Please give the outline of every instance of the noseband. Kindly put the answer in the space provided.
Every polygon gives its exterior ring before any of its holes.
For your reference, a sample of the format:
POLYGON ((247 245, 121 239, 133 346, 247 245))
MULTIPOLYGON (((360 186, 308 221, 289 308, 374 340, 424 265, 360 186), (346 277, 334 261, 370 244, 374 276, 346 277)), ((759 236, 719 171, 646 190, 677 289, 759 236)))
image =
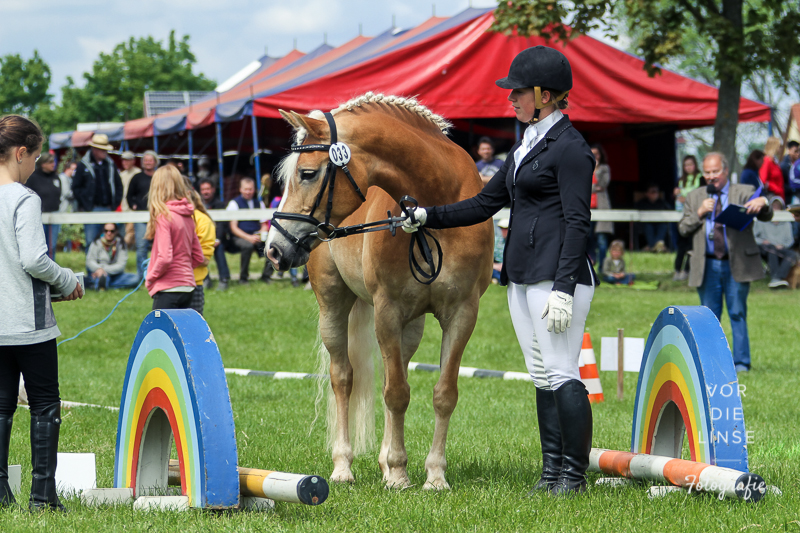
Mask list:
MULTIPOLYGON (((406 217, 392 217, 391 212, 387 212, 388 219, 350 226, 336 227, 330 223, 336 173, 340 167, 362 202, 367 201, 347 166, 351 158, 351 151, 346 144, 337 141, 337 128, 331 112, 325 112, 324 115, 329 127, 331 139, 331 144, 293 144, 290 148, 292 152, 328 151, 329 157, 324 178, 310 215, 296 213, 274 212, 271 224, 280 233, 293 244, 311 253, 310 240, 316 239, 325 242, 344 236, 387 230, 394 236, 397 228, 409 216, 414 223, 413 209, 419 205, 416 200, 406 195, 398 203, 406 217), (316 231, 300 239, 288 232, 278 221, 282 219, 304 222, 316 227, 316 231), (323 200, 326 189, 328 193, 324 223, 313 216, 323 200)), ((442 266, 442 248, 437 239, 424 227, 420 227, 411 240, 409 250, 409 263, 412 274, 419 283, 430 284, 438 277, 442 266), (415 244, 419 249, 427 265, 429 272, 423 269, 414 255, 415 244), (439 261, 437 265, 425 236, 433 240, 437 248, 439 261)))

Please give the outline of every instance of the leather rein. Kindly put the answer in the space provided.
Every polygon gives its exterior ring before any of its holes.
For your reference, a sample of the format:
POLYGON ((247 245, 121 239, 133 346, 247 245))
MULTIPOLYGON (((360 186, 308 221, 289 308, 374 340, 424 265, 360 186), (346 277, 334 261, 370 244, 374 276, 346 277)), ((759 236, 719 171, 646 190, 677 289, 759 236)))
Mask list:
MULTIPOLYGON (((310 241, 315 238, 323 242, 328 242, 336 238, 379 231, 389 230, 395 236, 397 227, 407 218, 411 218, 412 223, 417 222, 412 211, 418 206, 418 202, 410 196, 403 196, 398 204, 405 216, 392 218, 391 211, 387 211, 387 219, 355 225, 337 227, 330 223, 336 174, 339 168, 343 171, 362 203, 366 201, 366 197, 359 187, 347 166, 351 158, 351 152, 347 144, 337 141, 337 128, 332 114, 326 111, 324 114, 329 126, 331 137, 331 144, 293 144, 290 149, 294 153, 324 151, 329 153, 329 160, 320 189, 310 213, 314 214, 321 204, 327 189, 327 200, 324 222, 320 221, 311 215, 297 213, 275 212, 271 222, 272 226, 289 241, 309 252, 311 251, 310 241), (293 220, 310 224, 317 229, 302 239, 297 238, 280 225, 279 220, 293 220)), ((431 284, 440 274, 442 266, 442 249, 438 240, 425 228, 420 226, 410 241, 409 252, 409 266, 415 279, 422 284, 431 284), (436 245, 438 262, 434 261, 433 254, 426 237, 430 237, 436 245), (423 268, 414 255, 414 247, 419 249, 427 268, 423 268)))

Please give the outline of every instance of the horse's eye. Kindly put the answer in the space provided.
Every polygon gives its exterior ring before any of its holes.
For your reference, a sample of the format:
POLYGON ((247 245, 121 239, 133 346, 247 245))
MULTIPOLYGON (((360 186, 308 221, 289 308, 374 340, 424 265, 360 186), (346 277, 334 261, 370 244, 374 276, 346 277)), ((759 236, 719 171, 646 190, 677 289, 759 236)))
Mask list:
POLYGON ((303 180, 310 180, 314 178, 317 174, 317 171, 312 169, 304 169, 300 171, 300 179, 303 180))

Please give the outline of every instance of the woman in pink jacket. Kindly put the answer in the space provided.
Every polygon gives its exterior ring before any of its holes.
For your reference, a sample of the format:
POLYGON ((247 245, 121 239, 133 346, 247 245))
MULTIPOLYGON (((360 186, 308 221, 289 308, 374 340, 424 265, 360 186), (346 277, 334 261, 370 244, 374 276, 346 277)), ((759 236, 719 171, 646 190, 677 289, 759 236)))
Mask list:
POLYGON ((187 184, 176 167, 165 166, 158 169, 152 177, 148 198, 148 204, 150 215, 145 237, 153 241, 150 263, 147 269, 146 284, 149 294, 154 298, 153 309, 179 309, 191 307, 192 294, 196 286, 193 271, 195 267, 208 264, 208 260, 204 257, 195 229, 195 223, 193 219, 194 206, 188 198, 187 184))

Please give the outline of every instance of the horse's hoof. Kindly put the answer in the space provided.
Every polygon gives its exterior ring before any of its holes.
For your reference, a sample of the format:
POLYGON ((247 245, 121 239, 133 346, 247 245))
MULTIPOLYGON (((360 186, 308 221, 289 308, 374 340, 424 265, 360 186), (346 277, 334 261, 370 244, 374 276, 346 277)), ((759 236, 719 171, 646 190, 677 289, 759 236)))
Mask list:
POLYGON ((341 471, 335 470, 331 475, 329 481, 335 483, 347 483, 352 484, 356 482, 352 473, 348 471, 341 471))
POLYGON ((404 475, 385 477, 385 489, 400 490, 410 488, 412 485, 407 475, 403 474, 404 475))
POLYGON ((433 480, 429 480, 423 485, 423 490, 440 490, 438 491, 446 490, 450 490, 451 488, 450 486, 443 477, 442 479, 433 480))

